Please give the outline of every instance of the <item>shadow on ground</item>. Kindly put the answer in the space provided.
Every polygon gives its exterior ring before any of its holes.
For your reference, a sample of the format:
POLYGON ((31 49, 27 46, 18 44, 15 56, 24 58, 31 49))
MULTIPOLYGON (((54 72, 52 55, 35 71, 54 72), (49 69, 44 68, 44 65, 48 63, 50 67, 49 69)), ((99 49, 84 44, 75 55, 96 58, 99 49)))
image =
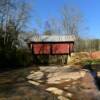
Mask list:
POLYGON ((28 83, 26 77, 30 72, 32 70, 37 70, 37 68, 33 67, 30 67, 26 68, 21 68, 10 70, 6 70, 6 72, 4 72, 0 73, 0 100, 3 100, 1 99, 6 100, 56 100, 56 97, 53 95, 47 92, 40 88, 35 86, 28 83))

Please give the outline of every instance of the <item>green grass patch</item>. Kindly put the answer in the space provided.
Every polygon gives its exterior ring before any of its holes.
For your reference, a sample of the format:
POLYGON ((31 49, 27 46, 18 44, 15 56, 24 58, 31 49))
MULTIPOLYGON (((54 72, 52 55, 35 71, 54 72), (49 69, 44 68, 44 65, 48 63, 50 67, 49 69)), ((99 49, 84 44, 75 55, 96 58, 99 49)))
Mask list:
POLYGON ((87 69, 91 69, 91 68, 96 71, 99 71, 100 69, 100 59, 94 59, 90 60, 85 60, 80 62, 82 63, 79 63, 83 66, 81 67, 87 69))
POLYGON ((84 65, 91 65, 100 64, 100 59, 95 59, 91 60, 87 60, 81 61, 81 64, 84 65))

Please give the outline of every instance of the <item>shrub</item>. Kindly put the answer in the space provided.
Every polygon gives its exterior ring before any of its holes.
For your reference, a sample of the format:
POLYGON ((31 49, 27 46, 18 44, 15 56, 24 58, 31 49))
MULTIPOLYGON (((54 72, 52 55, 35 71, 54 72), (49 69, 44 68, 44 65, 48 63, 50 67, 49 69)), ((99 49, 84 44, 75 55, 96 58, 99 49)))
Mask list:
POLYGON ((89 65, 100 64, 100 59, 94 59, 92 60, 85 60, 80 63, 83 65, 89 65))
POLYGON ((22 67, 28 66, 32 64, 32 56, 31 52, 27 49, 16 49, 14 50, 15 49, 12 50, 0 51, 0 65, 2 70, 4 67, 7 68, 15 68, 19 66, 22 67))
POLYGON ((83 68, 91 70, 91 69, 97 71, 100 65, 100 59, 93 59, 91 60, 85 60, 81 62, 81 64, 83 67, 83 68))
POLYGON ((32 64, 32 55, 30 51, 26 49, 18 49, 16 52, 16 59, 15 57, 16 61, 15 63, 19 66, 23 66, 21 67, 26 66, 30 66, 28 65, 32 64))

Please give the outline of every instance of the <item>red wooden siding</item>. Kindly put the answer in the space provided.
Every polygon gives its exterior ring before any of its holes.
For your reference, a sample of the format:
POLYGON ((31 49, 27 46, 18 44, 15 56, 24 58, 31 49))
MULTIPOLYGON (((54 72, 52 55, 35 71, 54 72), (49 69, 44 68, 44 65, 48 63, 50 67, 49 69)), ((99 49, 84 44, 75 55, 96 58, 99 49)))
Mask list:
POLYGON ((34 54, 69 54, 72 50, 73 52, 73 44, 67 43, 56 43, 52 44, 46 43, 45 44, 39 43, 35 43, 37 44, 33 44, 33 50, 34 54))
POLYGON ((58 44, 53 44, 52 47, 52 54, 65 54, 69 53, 69 44, 63 43, 62 44, 56 43, 58 44))
POLYGON ((74 50, 74 44, 72 43, 70 43, 70 52, 73 52, 74 50))
POLYGON ((49 44, 45 44, 39 43, 41 44, 34 44, 33 47, 34 54, 50 54, 50 45, 49 44))

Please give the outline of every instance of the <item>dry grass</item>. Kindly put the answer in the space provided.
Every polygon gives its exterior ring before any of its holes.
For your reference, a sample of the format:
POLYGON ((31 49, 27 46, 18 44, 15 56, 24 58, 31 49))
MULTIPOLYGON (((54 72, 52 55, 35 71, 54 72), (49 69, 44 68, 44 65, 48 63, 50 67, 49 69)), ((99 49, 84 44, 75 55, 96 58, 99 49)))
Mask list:
POLYGON ((91 59, 91 57, 90 57, 88 52, 81 52, 77 53, 74 53, 72 54, 70 59, 68 60, 68 64, 79 65, 80 65, 80 62, 84 60, 91 59))

